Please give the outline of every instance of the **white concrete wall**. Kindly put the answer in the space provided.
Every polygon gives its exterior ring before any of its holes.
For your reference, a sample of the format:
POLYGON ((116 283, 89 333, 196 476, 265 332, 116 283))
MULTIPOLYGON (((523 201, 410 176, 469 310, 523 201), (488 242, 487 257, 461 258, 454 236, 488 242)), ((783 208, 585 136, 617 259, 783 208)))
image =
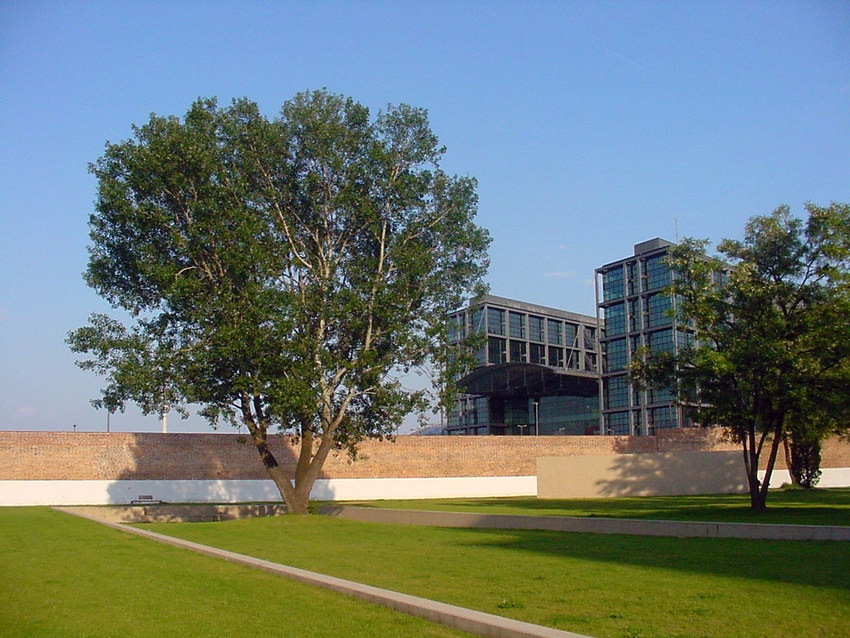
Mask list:
MULTIPOLYGON (((850 487, 850 468, 825 468, 821 470, 822 474, 817 484, 817 487, 825 488, 838 487, 850 487)), ((784 484, 790 484, 791 480, 789 472, 784 470, 774 470, 771 476, 770 487, 775 488, 781 487, 784 484)), ((759 475, 763 477, 764 473, 761 471, 759 475)))
MULTIPOLYGON (((271 480, 215 480, 181 481, 128 480, 112 481, 42 481, 9 480, 0 482, 0 506, 126 504, 144 493, 166 502, 211 503, 266 501, 272 502, 281 500, 276 488, 271 480)), ((408 479, 352 479, 318 480, 310 496, 317 500, 354 500, 526 496, 537 496, 537 478, 533 476, 517 477, 416 478, 408 479)), ((850 487, 850 468, 824 469, 819 487, 850 487)), ((787 471, 779 469, 772 474, 771 487, 779 487, 784 483, 790 482, 787 471)))
MULTIPOLYGON (((0 506, 126 504, 144 494, 166 502, 177 503, 214 503, 264 501, 280 501, 279 493, 272 480, 195 480, 41 481, 0 481, 0 506)), ((536 476, 520 477, 405 478, 401 479, 321 479, 316 481, 310 497, 316 500, 356 500, 518 496, 536 496, 536 476)))

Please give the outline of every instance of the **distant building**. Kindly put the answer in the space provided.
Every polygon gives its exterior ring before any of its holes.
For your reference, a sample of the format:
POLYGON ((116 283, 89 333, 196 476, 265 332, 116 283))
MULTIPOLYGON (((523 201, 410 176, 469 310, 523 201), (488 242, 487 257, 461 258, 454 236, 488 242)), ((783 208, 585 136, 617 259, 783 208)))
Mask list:
POLYGON ((627 368, 637 350, 676 352, 693 341, 692 330, 676 321, 676 299, 664 290, 671 282, 671 271, 665 260, 672 242, 657 238, 634 245, 634 255, 595 269, 597 316, 593 317, 489 295, 473 300, 469 306, 450 315, 450 340, 456 343, 470 332, 483 335, 484 343, 474 355, 475 366, 457 383, 464 392, 447 418, 447 434, 489 434, 534 435, 571 434, 652 435, 661 429, 693 426, 671 387, 638 389, 629 382, 627 368))
POLYGON ((670 387, 662 387, 640 390, 629 384, 626 368, 637 350, 642 347, 654 352, 675 352, 692 341, 692 331, 675 321, 676 299, 664 290, 671 282, 671 271, 665 260, 672 242, 657 238, 634 246, 633 256, 604 265, 596 270, 598 316, 605 326, 605 333, 600 342, 603 363, 601 376, 602 390, 602 422, 604 434, 633 435, 653 434, 660 429, 692 426, 682 406, 677 404, 675 394, 670 387))
POLYGON ((484 343, 475 354, 475 368, 458 382, 465 393, 448 416, 446 429, 449 434, 496 434, 519 435, 586 434, 599 432, 599 414, 598 385, 599 373, 598 318, 489 295, 471 301, 470 306, 450 315, 450 340, 456 342, 465 335, 475 333, 483 335, 484 343))

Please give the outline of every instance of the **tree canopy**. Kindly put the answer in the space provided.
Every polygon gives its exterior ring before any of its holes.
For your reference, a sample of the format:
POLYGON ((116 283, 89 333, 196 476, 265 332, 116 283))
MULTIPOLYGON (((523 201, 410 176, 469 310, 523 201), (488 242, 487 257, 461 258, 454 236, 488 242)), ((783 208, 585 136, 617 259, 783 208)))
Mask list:
POLYGON ((850 206, 842 204, 820 207, 808 204, 808 221, 793 218, 787 207, 781 207, 772 214, 749 219, 743 241, 725 240, 717 247, 723 258, 706 257, 707 241, 687 240, 671 249, 669 260, 675 275, 669 292, 675 296, 679 325, 693 337, 676 353, 646 353, 633 362, 630 373, 639 381, 670 384, 700 423, 725 427, 743 451, 753 509, 765 508, 769 482, 779 447, 785 436, 822 438, 825 434, 848 426, 847 394, 850 389, 850 242, 850 206), (763 450, 767 452, 765 476, 759 481, 759 464, 763 450))
POLYGON ((291 512, 306 512, 309 492, 328 454, 336 448, 354 452, 361 439, 392 434, 406 414, 424 405, 423 391, 409 391, 397 381, 397 372, 430 363, 448 379, 463 362, 446 357, 444 314, 481 290, 490 236, 473 222, 477 208, 475 179, 448 175, 438 167, 445 150, 430 129, 426 111, 405 105, 388 107, 373 118, 367 108, 344 96, 319 91, 302 93, 285 103, 278 118, 268 119, 246 98, 223 108, 213 99, 198 99, 183 118, 152 116, 147 124, 133 128, 134 138, 107 146, 104 155, 90 167, 99 184, 95 212, 90 218, 91 244, 86 280, 99 294, 133 318, 129 327, 104 315, 94 315, 88 325, 69 333, 71 349, 91 356, 79 365, 106 375, 108 382, 97 404, 114 410, 133 400, 149 413, 166 405, 201 404, 208 420, 244 424, 291 512), (301 444, 294 484, 285 476, 267 443, 268 432, 288 432, 301 444))

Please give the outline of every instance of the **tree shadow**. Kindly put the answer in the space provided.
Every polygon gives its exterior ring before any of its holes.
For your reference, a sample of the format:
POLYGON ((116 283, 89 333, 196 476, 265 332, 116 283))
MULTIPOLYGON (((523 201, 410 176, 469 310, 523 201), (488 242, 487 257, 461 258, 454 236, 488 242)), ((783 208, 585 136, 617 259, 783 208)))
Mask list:
MULTIPOLYGON (((102 464, 104 473, 117 466, 123 468, 106 490, 109 504, 128 505, 141 496, 149 496, 164 503, 204 503, 281 502, 281 497, 274 483, 269 477, 255 448, 248 437, 232 434, 133 433, 128 435, 125 445, 104 445, 102 464)), ((279 464, 290 477, 294 477, 297 455, 287 436, 281 435, 269 436, 269 446, 279 464)))
POLYGON ((739 454, 735 452, 687 452, 679 453, 619 454, 608 458, 607 478, 595 482, 601 497, 620 497, 719 494, 740 494, 748 492, 744 466, 739 454))
POLYGON ((471 537, 460 546, 478 547, 482 546, 567 559, 588 560, 603 563, 646 567, 690 573, 850 590, 850 580, 846 576, 850 567, 850 555, 845 544, 840 542, 811 542, 733 539, 682 538, 587 534, 523 530, 453 529, 455 533, 471 537))

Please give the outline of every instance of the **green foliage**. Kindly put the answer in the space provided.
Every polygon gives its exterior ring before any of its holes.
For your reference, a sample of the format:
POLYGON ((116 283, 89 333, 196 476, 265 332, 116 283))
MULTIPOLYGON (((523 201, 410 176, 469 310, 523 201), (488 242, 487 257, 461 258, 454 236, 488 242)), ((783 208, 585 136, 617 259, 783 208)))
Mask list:
POLYGON ((390 435, 406 414, 425 405, 425 393, 409 391, 395 380, 396 373, 429 364, 451 379, 457 365, 446 358, 444 314, 481 289, 490 237, 474 223, 477 204, 475 179, 447 175, 438 167, 443 150, 430 130, 425 110, 405 106, 389 107, 372 119, 367 108, 346 97, 319 91, 299 94, 283 106, 279 119, 267 120, 250 100, 239 100, 222 109, 211 99, 197 101, 183 119, 152 116, 148 124, 134 129, 134 139, 107 145, 105 155, 90 168, 99 181, 96 212, 90 219, 92 246, 86 281, 100 294, 135 318, 131 329, 100 315, 68 337, 72 350, 93 356, 81 366, 108 375, 108 384, 98 404, 115 410, 131 399, 150 412, 165 404, 201 403, 209 420, 246 424, 266 466, 283 493, 290 490, 265 442, 269 427, 283 430, 302 440, 295 492, 283 495, 292 508, 304 511, 308 492, 331 448, 355 452, 359 440, 390 435))
POLYGON ((788 469, 794 480, 795 484, 806 489, 812 489, 818 482, 821 475, 820 465, 821 459, 821 444, 819 438, 814 437, 807 439, 799 440, 793 439, 790 444, 790 464, 788 469))
POLYGON ((678 326, 693 332, 695 344, 665 357, 644 353, 644 359, 633 362, 631 374, 644 383, 661 382, 674 383, 681 401, 690 407, 695 419, 704 424, 722 426, 742 445, 754 509, 763 509, 778 447, 788 432, 800 440, 818 439, 849 424, 846 391, 850 384, 850 278, 850 206, 838 203, 823 208, 808 204, 808 222, 793 218, 787 207, 778 208, 772 215, 752 218, 746 226, 744 241, 724 240, 718 247, 724 259, 706 257, 706 241, 686 240, 670 251, 670 263, 676 275, 670 289, 677 299, 678 326), (763 449, 767 451, 767 474, 761 482, 757 474, 763 449))

